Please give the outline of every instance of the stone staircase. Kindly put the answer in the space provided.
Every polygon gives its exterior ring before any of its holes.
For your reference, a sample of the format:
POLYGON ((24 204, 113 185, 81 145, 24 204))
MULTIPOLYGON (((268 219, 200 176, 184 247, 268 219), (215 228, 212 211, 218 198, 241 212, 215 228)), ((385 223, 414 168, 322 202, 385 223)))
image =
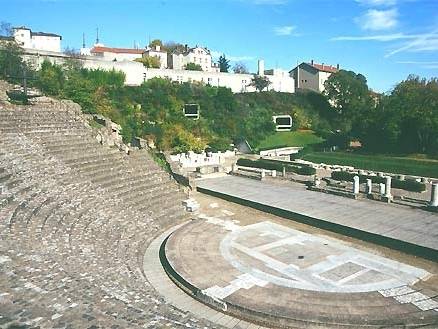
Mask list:
POLYGON ((161 231, 188 218, 181 203, 186 197, 169 175, 158 167, 145 151, 135 150, 128 155, 116 149, 101 145, 94 137, 92 131, 76 108, 72 109, 55 100, 53 104, 17 107, 0 105, 0 184, 3 188, 0 197, 0 328, 14 325, 24 328, 141 328, 182 327, 202 328, 210 325, 168 306, 143 277, 143 254, 149 242, 161 231))

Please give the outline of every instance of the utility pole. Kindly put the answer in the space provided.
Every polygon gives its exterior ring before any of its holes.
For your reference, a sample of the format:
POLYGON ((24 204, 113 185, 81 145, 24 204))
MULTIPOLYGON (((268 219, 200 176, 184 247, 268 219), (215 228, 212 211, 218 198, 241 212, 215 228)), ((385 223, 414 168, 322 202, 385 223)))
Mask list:
POLYGON ((24 94, 27 100, 28 93, 27 90, 27 72, 26 68, 23 67, 23 84, 24 94))

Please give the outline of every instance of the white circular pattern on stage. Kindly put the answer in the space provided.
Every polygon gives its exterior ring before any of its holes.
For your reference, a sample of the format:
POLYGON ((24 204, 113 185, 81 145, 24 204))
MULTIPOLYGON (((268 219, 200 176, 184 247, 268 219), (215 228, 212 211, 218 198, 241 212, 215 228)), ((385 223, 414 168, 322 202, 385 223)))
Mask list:
POLYGON ((245 226, 228 224, 229 233, 225 236, 220 245, 221 254, 231 265, 243 274, 224 288, 214 287, 214 295, 225 297, 238 289, 273 284, 284 287, 318 291, 344 293, 379 291, 412 284, 428 275, 427 271, 360 250, 329 238, 312 235, 277 224, 267 221, 245 226))

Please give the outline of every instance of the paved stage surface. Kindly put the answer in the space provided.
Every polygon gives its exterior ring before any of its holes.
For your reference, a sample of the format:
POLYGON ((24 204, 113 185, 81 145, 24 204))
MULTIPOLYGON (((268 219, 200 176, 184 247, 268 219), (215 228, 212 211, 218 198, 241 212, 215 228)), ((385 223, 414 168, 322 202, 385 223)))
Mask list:
POLYGON ((254 180, 235 176, 224 177, 200 180, 196 183, 198 187, 219 193, 300 214, 314 218, 368 232, 432 249, 438 250, 438 214, 397 205, 387 204, 375 201, 351 199, 318 192, 308 191, 301 185, 292 183, 284 184, 279 184, 254 180))
POLYGON ((324 234, 318 230, 245 207, 200 194, 201 208, 195 220, 177 229, 169 238, 166 245, 166 256, 175 271, 186 281, 198 288, 218 304, 222 304, 229 313, 246 318, 250 321, 268 321, 273 327, 280 326, 296 328, 438 328, 438 289, 436 285, 437 263, 416 260, 413 256, 400 257, 398 252, 382 253, 382 248, 366 247, 349 239, 343 240, 324 234))

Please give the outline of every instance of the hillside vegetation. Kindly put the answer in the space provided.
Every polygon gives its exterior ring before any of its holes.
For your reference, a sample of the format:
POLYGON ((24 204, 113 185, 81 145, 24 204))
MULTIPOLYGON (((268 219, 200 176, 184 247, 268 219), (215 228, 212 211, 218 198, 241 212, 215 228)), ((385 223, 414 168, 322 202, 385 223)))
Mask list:
POLYGON ((294 117, 296 127, 315 127, 323 129, 329 126, 328 122, 320 116, 315 105, 315 99, 324 103, 323 97, 317 94, 295 95, 273 92, 238 94, 233 94, 229 88, 213 87, 198 83, 179 83, 157 78, 145 82, 140 86, 124 86, 124 74, 116 71, 88 70, 80 67, 77 62, 73 61, 62 66, 44 62, 39 71, 35 72, 33 84, 47 94, 52 96, 71 99, 81 105, 84 112, 101 114, 110 118, 122 126, 122 133, 125 141, 130 142, 134 136, 154 140, 159 149, 175 152, 201 151, 207 147, 217 150, 224 150, 230 148, 230 144, 246 139, 251 145, 256 146, 271 135, 276 136, 272 115, 277 114, 288 114, 294 117), (200 105, 200 119, 196 120, 186 118, 183 113, 183 106, 188 103, 196 103, 200 105))
POLYGON ((283 132, 277 132, 269 136, 260 142, 257 148, 260 150, 275 148, 279 148, 289 146, 300 147, 304 147, 310 145, 318 144, 324 141, 324 139, 316 135, 313 131, 309 130, 297 130, 299 131, 283 132))
POLYGON ((434 78, 427 80, 412 76, 401 82, 388 94, 380 95, 371 92, 363 75, 350 71, 341 70, 331 75, 325 83, 324 95, 311 92, 293 94, 274 92, 265 92, 233 94, 229 88, 213 87, 200 83, 179 83, 164 79, 151 79, 136 87, 124 85, 125 76, 122 72, 83 69, 79 61, 71 60, 61 66, 44 62, 36 72, 21 60, 19 46, 10 45, 0 45, 0 78, 17 83, 24 74, 31 78, 28 83, 37 87, 50 96, 71 99, 81 105, 84 112, 105 115, 121 125, 124 139, 128 143, 136 136, 155 140, 159 149, 175 152, 200 151, 208 147, 219 150, 225 150, 233 143, 246 139, 253 148, 289 145, 301 146, 324 140, 321 146, 327 149, 336 145, 339 149, 348 148, 350 140, 360 140, 363 150, 369 153, 392 154, 425 154, 429 156, 438 154, 438 81, 434 78), (290 114, 293 118, 293 130, 310 129, 316 134, 308 139, 296 132, 281 134, 275 133, 272 118, 276 114, 290 114), (200 120, 193 120, 183 117, 183 106, 188 103, 200 104, 200 120))
POLYGON ((438 160, 416 159, 405 157, 395 157, 380 155, 365 155, 343 152, 315 152, 313 153, 306 154, 301 157, 305 160, 320 163, 344 165, 349 166, 353 166, 356 168, 376 171, 389 172, 401 174, 406 174, 438 178, 438 160))

